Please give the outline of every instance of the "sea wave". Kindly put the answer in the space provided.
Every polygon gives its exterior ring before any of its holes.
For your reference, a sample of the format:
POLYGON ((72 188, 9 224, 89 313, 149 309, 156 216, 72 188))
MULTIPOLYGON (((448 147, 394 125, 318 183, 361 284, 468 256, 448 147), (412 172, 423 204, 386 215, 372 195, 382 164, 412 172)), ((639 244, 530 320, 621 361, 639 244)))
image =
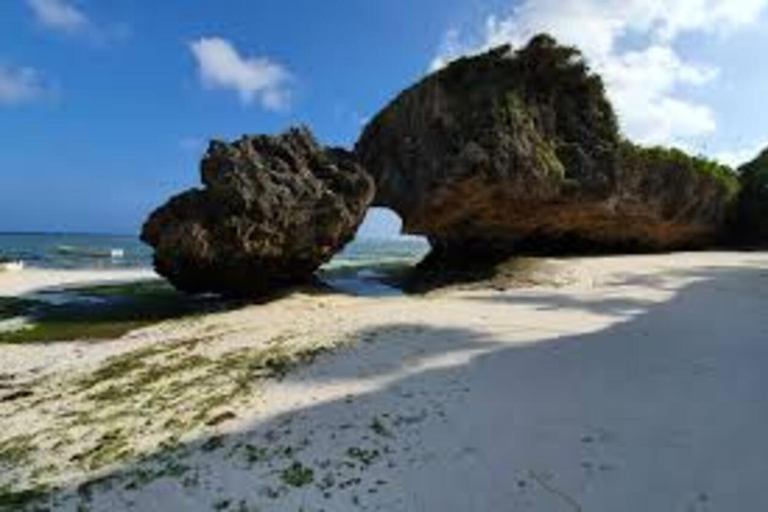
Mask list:
MULTIPOLYGON (((136 236, 76 234, 34 234, 0 233, 0 256, 13 261, 22 261, 30 267, 41 268, 74 269, 87 268, 91 269, 110 268, 147 268, 152 266, 152 249, 143 244, 136 236)), ((320 270, 323 275, 329 274, 353 276, 359 271, 366 269, 385 272, 406 265, 413 265, 427 253, 428 244, 423 241, 408 239, 360 239, 352 242, 320 270)))
POLYGON ((125 257, 125 250, 118 248, 99 248, 79 246, 61 245, 55 247, 55 252, 62 255, 71 256, 75 256, 91 258, 99 258, 120 259, 125 257))
POLYGON ((322 266, 322 270, 330 271, 339 270, 371 269, 412 264, 419 259, 411 256, 406 257, 395 257, 361 258, 357 259, 335 258, 326 264, 322 266))

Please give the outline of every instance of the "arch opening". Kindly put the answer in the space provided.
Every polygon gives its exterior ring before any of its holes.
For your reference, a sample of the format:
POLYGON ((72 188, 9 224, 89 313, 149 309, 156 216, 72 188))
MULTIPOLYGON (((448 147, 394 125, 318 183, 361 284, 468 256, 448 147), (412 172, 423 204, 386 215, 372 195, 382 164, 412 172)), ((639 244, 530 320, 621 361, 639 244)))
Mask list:
POLYGON ((426 238, 401 234, 402 220, 394 211, 384 208, 371 208, 356 235, 355 239, 350 243, 329 262, 323 266, 321 274, 324 280, 337 288, 359 294, 377 294, 387 293, 395 289, 384 283, 391 282, 391 278, 414 266, 430 252, 430 246, 426 238))

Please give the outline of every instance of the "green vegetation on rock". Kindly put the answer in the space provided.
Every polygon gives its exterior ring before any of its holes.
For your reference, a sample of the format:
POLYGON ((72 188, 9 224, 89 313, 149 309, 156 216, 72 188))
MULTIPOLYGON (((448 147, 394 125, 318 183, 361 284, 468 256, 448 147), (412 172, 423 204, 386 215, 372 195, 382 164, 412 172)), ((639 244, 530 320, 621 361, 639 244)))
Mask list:
POLYGON ((433 248, 432 260, 463 264, 464 259, 482 260, 487 267, 513 255, 675 250, 707 247, 719 241, 740 185, 734 171, 708 159, 690 156, 676 149, 644 148, 622 141, 618 121, 600 76, 590 69, 579 49, 561 44, 547 34, 539 34, 519 49, 505 46, 455 60, 401 93, 368 124, 355 147, 355 154, 377 181, 375 204, 391 208, 401 216, 405 233, 427 236, 433 248))
POLYGON ((737 196, 740 187, 738 174, 731 168, 704 157, 691 156, 678 149, 658 146, 652 147, 643 147, 624 140, 621 147, 622 151, 621 155, 624 166, 633 170, 641 170, 648 174, 659 173, 678 173, 681 179, 685 179, 691 175, 709 176, 719 183, 729 200, 733 200, 737 196))

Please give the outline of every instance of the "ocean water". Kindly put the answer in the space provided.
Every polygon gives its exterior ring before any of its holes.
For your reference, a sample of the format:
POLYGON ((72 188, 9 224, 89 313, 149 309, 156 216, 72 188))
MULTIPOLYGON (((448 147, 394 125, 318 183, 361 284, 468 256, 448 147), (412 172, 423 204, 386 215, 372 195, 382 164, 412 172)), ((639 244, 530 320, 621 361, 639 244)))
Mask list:
POLYGON ((385 266, 412 265, 416 263, 424 257, 429 250, 429 245, 424 239, 415 237, 401 237, 390 239, 358 239, 348 245, 327 264, 323 268, 327 270, 360 269, 373 269, 385 266))
MULTIPOLYGON (((0 259, 22 260, 27 267, 70 269, 106 269, 151 267, 152 250, 133 236, 78 234, 34 234, 0 233, 0 259)), ((415 263, 427 253, 429 246, 423 239, 412 237, 400 237, 393 239, 370 239, 356 240, 350 244, 330 262, 324 266, 325 270, 340 272, 346 270, 363 273, 388 265, 406 265, 415 263)))
POLYGON ((138 238, 133 236, 48 233, 0 233, 0 258, 22 260, 27 267, 66 269, 80 269, 101 268, 106 269, 151 267, 152 250, 140 242, 138 238))

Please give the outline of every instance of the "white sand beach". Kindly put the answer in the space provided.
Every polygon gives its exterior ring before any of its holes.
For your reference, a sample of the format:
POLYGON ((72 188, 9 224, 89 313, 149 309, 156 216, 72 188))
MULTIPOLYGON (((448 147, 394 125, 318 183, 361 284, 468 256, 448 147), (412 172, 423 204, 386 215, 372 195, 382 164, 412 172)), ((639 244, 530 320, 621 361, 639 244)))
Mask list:
POLYGON ((83 269, 72 270, 27 268, 20 271, 8 272, 0 272, 0 296, 19 296, 53 288, 60 288, 70 286, 103 284, 135 281, 158 278, 157 274, 147 269, 115 269, 105 270, 83 269))
MULTIPOLYGON (((768 386, 768 254, 711 252, 550 260, 546 280, 505 290, 445 290, 422 296, 359 297, 342 294, 295 294, 277 301, 143 328, 119 340, 0 346, 0 447, 16 447, 17 465, 0 476, 0 488, 52 493, 44 501, 52 510, 129 511, 457 511, 711 511, 768 510, 768 455, 766 390, 768 386)), ((78 282, 74 274, 26 272, 0 276, 1 294, 24 294, 48 285, 78 282)), ((101 273, 83 274, 79 282, 106 279, 101 273)))

